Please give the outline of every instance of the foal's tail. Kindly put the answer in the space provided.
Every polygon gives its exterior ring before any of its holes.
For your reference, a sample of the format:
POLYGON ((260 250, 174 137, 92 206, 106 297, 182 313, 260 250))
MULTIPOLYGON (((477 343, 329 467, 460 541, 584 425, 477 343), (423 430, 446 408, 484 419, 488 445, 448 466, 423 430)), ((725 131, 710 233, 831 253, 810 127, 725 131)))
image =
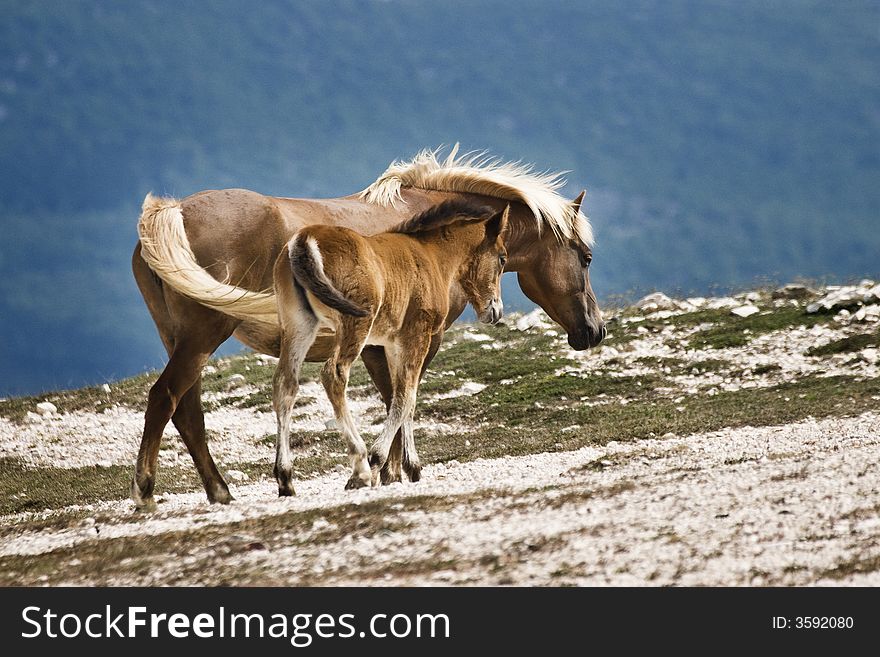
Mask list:
POLYGON ((141 245, 141 255, 153 272, 174 290, 210 308, 239 319, 278 326, 277 304, 274 294, 270 291, 256 292, 215 279, 197 262, 185 231, 182 211, 178 202, 174 199, 156 197, 149 193, 145 199, 137 228, 141 245))
POLYGON ((326 274, 323 265, 323 258, 318 247, 317 243, 313 237, 304 237, 298 234, 289 242, 288 249, 291 269, 296 283, 301 285, 317 297, 322 303, 345 314, 358 317, 363 317, 369 314, 368 310, 352 301, 336 288, 326 274))

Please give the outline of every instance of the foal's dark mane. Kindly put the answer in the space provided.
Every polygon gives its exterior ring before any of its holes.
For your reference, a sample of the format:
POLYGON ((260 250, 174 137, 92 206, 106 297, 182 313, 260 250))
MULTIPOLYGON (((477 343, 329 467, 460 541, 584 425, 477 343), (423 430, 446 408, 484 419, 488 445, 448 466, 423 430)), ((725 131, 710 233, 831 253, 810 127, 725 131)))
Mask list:
POLYGON ((493 212, 492 208, 484 205, 480 205, 459 199, 453 199, 439 203, 391 228, 387 232, 396 233, 415 234, 441 228, 460 221, 470 222, 486 218, 493 212))

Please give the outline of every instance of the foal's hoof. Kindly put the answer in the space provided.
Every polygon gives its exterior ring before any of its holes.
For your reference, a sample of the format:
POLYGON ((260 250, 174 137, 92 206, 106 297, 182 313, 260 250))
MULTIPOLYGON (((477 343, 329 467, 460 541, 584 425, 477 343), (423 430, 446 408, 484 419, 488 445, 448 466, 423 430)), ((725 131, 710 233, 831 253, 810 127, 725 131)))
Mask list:
POLYGON ((285 487, 279 485, 279 491, 278 493, 279 497, 288 497, 295 496, 295 489, 291 486, 283 486, 285 487))
POLYGON ((416 464, 412 465, 405 463, 403 467, 406 472, 408 476, 410 481, 414 483, 420 481, 421 477, 421 468, 420 464, 416 464))
POLYGON ((157 510, 158 506, 154 498, 150 497, 145 499, 135 500, 135 510, 140 513, 151 513, 157 510))
POLYGON ((388 468, 383 468, 380 472, 380 479, 382 485, 389 485, 394 483, 398 483, 402 481, 402 477, 400 472, 391 472, 388 468))
POLYGON ((352 475, 345 485, 344 490, 352 490, 367 487, 369 484, 363 480, 360 476, 356 475, 352 475))

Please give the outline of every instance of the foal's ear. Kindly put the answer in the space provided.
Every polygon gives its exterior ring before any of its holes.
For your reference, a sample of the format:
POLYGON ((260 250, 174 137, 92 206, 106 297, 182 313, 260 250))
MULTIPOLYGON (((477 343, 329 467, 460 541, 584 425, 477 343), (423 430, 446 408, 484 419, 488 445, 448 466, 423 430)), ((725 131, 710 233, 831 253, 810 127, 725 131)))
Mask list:
POLYGON ((510 209, 510 205, 508 204, 503 211, 499 211, 495 213, 487 220, 486 227, 486 234, 488 239, 496 239, 503 234, 507 227, 510 209))
POLYGON ((573 212, 576 217, 579 211, 586 193, 586 190, 582 190, 582 191, 577 197, 571 204, 573 212))

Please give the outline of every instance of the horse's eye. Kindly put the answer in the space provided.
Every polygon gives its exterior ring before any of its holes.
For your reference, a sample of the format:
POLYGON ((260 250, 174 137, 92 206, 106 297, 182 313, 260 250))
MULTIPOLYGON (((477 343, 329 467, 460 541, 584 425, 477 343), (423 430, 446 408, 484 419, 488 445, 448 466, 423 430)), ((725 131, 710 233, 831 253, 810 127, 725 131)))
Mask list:
POLYGON ((592 260, 592 256, 587 254, 579 253, 580 262, 583 268, 589 268, 592 260))
POLYGON ((499 257, 499 261, 502 267, 505 265, 508 259, 506 255, 504 254, 500 254, 499 257))

